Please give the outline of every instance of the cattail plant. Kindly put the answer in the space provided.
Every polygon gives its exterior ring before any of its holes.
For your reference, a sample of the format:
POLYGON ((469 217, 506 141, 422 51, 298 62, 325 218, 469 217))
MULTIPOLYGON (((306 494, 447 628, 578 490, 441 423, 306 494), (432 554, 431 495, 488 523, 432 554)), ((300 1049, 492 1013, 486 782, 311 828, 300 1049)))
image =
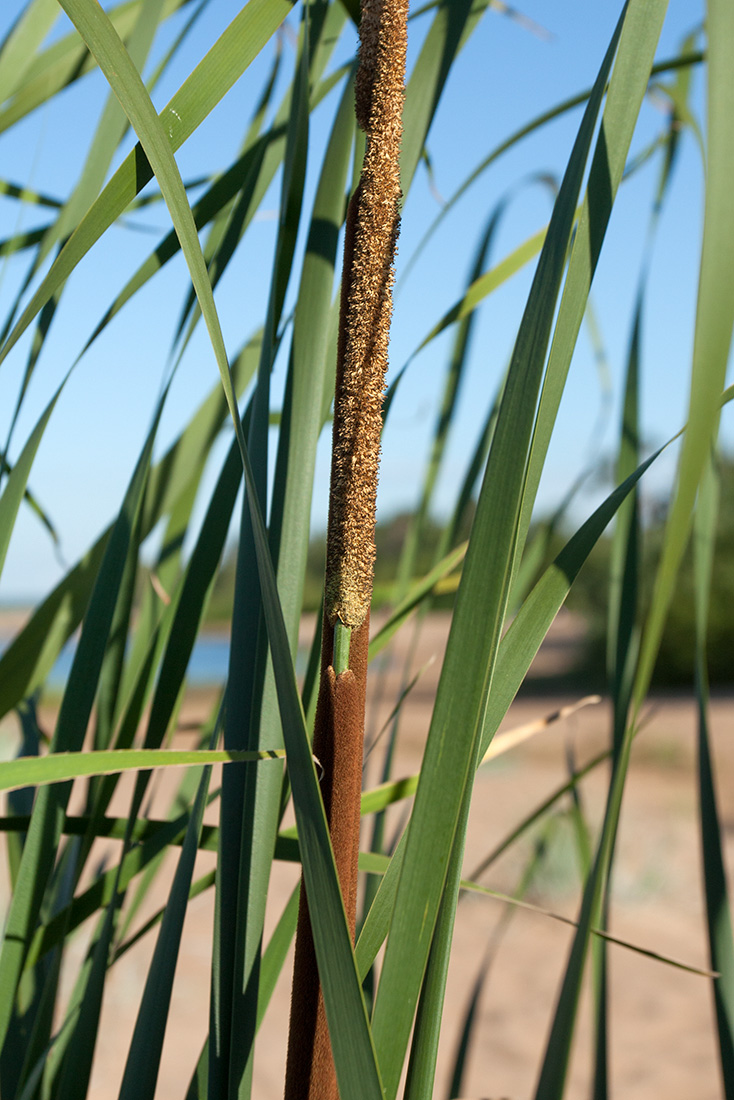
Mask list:
MULTIPOLYGON (((478 58, 495 81, 496 20, 520 15, 488 0, 449 0, 417 6, 419 47, 405 83, 407 0, 363 0, 358 68, 340 62, 354 50, 355 0, 240 0, 193 70, 181 50, 190 29, 215 28, 214 5, 177 0, 58 0, 60 26, 53 0, 0 3, 0 143, 9 169, 0 178, 0 371, 0 566, 32 538, 16 520, 28 504, 43 521, 34 538, 82 527, 47 472, 83 452, 73 508, 87 492, 98 418, 119 472, 125 446, 138 439, 123 500, 100 505, 111 524, 54 585, 0 655, 0 792, 12 792, 0 814, 8 889, 0 883, 0 1097, 4 1100, 156 1100, 272 1100, 283 1093, 283 1067, 256 1055, 261 1029, 281 1026, 280 977, 296 936, 286 1100, 401 1100, 509 1094, 559 1100, 579 1082, 567 1080, 591 943, 616 903, 612 866, 625 786, 646 695, 688 535, 694 531, 700 813, 711 969, 675 962, 711 984, 724 1095, 734 1100, 734 947, 708 715, 707 615, 720 547, 715 541, 718 468, 710 459, 722 413, 734 315, 734 81, 734 4, 712 0, 674 57, 658 50, 667 9, 667 0, 619 0, 615 29, 607 5, 575 5, 579 34, 593 23, 610 44, 595 66, 584 48, 573 98, 553 104, 516 34, 518 82, 541 95, 536 117, 506 127, 507 87, 493 97, 478 68, 456 81, 455 72, 478 58), (644 259, 617 465, 621 481, 578 528, 567 514, 552 523, 569 541, 550 563, 550 531, 531 523, 564 392, 575 387, 571 361, 618 192, 659 158, 662 179, 653 206, 663 211, 676 158, 705 146, 702 241, 687 415, 659 428, 666 439, 688 421, 656 578, 645 610, 634 597, 645 531, 629 495, 660 452, 645 457, 630 440, 643 437, 648 352, 657 264, 644 259), (444 582, 456 592, 440 675, 414 775, 391 775, 360 798, 378 464, 386 366, 399 209, 423 163, 449 178, 436 112, 449 108, 469 163, 437 219, 416 203, 414 220, 425 242, 475 181, 472 210, 441 255, 449 273, 483 236, 465 288, 454 301, 451 279, 433 279, 437 312, 423 324, 425 309, 400 313, 418 354, 458 321, 442 414, 392 609, 369 643, 373 657, 444 582), (493 893, 495 860, 542 830, 550 838, 567 793, 612 755, 602 821, 584 822, 582 797, 573 806, 582 870, 572 947, 541 1029, 515 1024, 529 1048, 522 1087, 507 1087, 493 1057, 463 1057, 498 1011, 475 1012, 486 966, 476 983, 452 1075, 439 1050, 448 975, 460 896, 493 893), (506 823, 473 873, 463 863, 477 769, 514 740, 496 733, 583 564, 615 520, 608 640, 616 724, 608 748, 506 823), (309 544, 317 449, 328 414, 335 285, 354 137, 354 73, 357 121, 367 138, 361 177, 346 212, 323 620, 302 685, 296 672, 309 544), (507 199, 496 194, 495 164, 582 104, 572 148, 558 127, 550 162, 532 166, 563 174, 550 220, 507 255, 494 257, 507 199), (459 379, 475 376, 470 398, 484 425, 456 483, 454 514, 437 563, 419 576, 415 546, 457 422, 459 379), (482 372, 470 371, 469 330, 484 299, 540 255, 504 377, 495 337, 481 349, 482 372), (208 720, 186 691, 216 581, 230 631, 228 670, 215 675, 208 720), (188 1002, 185 1032, 173 989, 193 918, 209 921, 211 1011, 203 987, 188 1002), (176 156, 231 93, 243 96, 212 147, 197 146, 196 170, 184 182, 176 156), (122 354, 105 357, 106 400, 93 408, 81 380, 112 321, 122 354), (151 945, 133 1021, 114 1011, 114 985, 130 987, 129 950, 151 945), (175 393, 191 401, 189 366, 213 388, 165 451, 175 393), (189 276, 177 321, 153 284, 169 260, 185 259, 189 276), (128 252, 107 251, 105 276, 89 295, 64 290, 68 276, 96 278, 97 245, 114 250, 123 237, 139 249, 138 266, 124 277, 128 252), (360 817, 401 808, 392 842, 359 853, 360 817), (281 183, 272 263, 253 247, 252 228, 281 183), (243 507, 234 587, 219 568, 239 500, 243 507), (108 96, 85 149, 84 81, 108 96), (174 793, 166 783, 147 795, 151 769, 188 767, 174 793), (67 640, 75 651, 61 700, 51 673, 67 640), (371 883, 355 941, 358 854, 371 883), (225 433, 231 445, 210 493, 206 476, 225 433), (51 118, 72 129, 65 142, 43 149, 51 118), (275 861, 291 862, 288 900, 270 874, 275 861), (240 277, 245 266, 268 291, 265 310, 240 277), (457 546, 459 520, 476 501, 469 542, 457 546), (705 118, 700 120, 694 72, 706 72, 705 118), (176 332, 168 358, 156 346, 170 319, 176 332), (33 173, 13 159, 36 138, 33 173), (158 101, 162 74, 179 85, 166 105, 158 101), (190 341, 201 321, 210 336, 204 352, 190 341), (208 780, 213 763, 225 763, 221 789, 208 780), (118 781, 125 771, 142 772, 132 791, 118 781), (170 742, 196 727, 195 746, 170 742), (647 147, 632 144, 644 115, 647 147), (480 148, 486 121, 497 147, 480 148), (655 111, 645 107, 654 74, 655 111)), ((602 952, 596 952, 595 1057, 583 1095, 605 1096, 622 1060, 606 1029, 611 1013, 602 952)), ((529 793, 522 763, 497 779, 521 808, 529 793)), ((613 284, 615 325, 635 266, 634 248, 613 284)), ((691 1094, 713 1091, 704 1068, 691 1094)), ((671 391, 677 374, 660 349, 671 391)), ((540 984, 527 992, 542 1012, 540 984)))
MULTIPOLYGON (((364 0, 361 14, 359 64, 355 80, 356 118, 367 138, 361 178, 347 209, 333 423, 331 480, 326 560, 320 688, 315 720, 314 751, 324 769, 321 785, 338 874, 352 938, 355 928, 364 724, 370 613, 375 552, 374 535, 383 397, 392 309, 393 263, 399 228, 400 184, 399 162, 407 39, 407 0, 364 0)), ((339 1096, 310 925, 306 892, 302 889, 296 945, 286 1081, 286 1100, 327 1100, 339 1096)))

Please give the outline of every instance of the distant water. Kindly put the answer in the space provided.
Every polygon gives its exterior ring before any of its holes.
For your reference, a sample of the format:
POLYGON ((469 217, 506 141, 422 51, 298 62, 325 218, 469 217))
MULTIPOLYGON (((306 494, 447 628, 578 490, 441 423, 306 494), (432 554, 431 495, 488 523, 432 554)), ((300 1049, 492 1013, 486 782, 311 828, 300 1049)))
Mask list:
MULTIPOLYGON (((190 685, 199 687, 220 685, 224 682, 227 673, 229 654, 229 640, 226 636, 202 633, 197 639, 188 666, 187 678, 190 685)), ((48 687, 56 689, 63 688, 70 671, 76 647, 76 639, 72 639, 63 649, 48 678, 48 687)), ((305 670, 308 653, 299 651, 297 661, 297 671, 300 675, 305 670)), ((0 654, 12 639, 7 636, 0 636, 0 654)))
MULTIPOLYGON (((189 684, 193 686, 211 686, 223 683, 227 673, 229 654, 229 639, 214 635, 202 635, 197 639, 189 662, 187 676, 189 684)), ((49 687, 56 688, 63 687, 71 669, 76 647, 74 640, 65 646, 51 672, 48 682, 49 687)))

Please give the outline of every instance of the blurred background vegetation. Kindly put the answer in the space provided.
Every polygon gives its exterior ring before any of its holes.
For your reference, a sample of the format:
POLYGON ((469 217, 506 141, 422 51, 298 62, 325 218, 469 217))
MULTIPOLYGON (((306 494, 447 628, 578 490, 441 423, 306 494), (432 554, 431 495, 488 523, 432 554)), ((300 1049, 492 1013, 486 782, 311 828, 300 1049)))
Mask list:
MULTIPOLYGON (((734 454, 720 457, 720 509, 709 613, 710 631, 709 672, 711 684, 723 687, 734 685, 734 539, 734 454)), ((609 566, 611 538, 609 531, 595 546, 571 590, 566 605, 569 611, 584 618, 588 638, 568 676, 568 681, 582 681, 590 689, 603 690, 605 683, 605 656, 609 566)), ((658 687, 690 687, 693 683, 695 643, 693 565, 692 545, 688 547, 681 569, 676 592, 663 636, 653 682, 658 687)), ((405 511, 379 523, 376 532, 377 554, 374 610, 378 611, 396 603, 401 558, 414 517, 405 511)), ((642 613, 646 613, 661 549, 668 506, 666 499, 654 498, 648 501, 643 518, 644 532, 640 599, 642 613)), ((210 628, 228 623, 234 594, 236 546, 229 548, 213 592, 208 620, 210 628)), ((317 612, 321 604, 326 534, 318 534, 310 541, 304 595, 304 611, 317 612)), ((535 524, 532 534, 544 547, 536 577, 540 575, 564 545, 573 530, 563 515, 535 524)), ((416 575, 426 575, 434 564, 446 525, 431 517, 422 523, 415 568, 416 575)), ((432 599, 433 610, 452 610, 454 600, 454 585, 446 585, 432 599)), ((463 523, 460 539, 468 538, 474 506, 472 502, 463 523)))

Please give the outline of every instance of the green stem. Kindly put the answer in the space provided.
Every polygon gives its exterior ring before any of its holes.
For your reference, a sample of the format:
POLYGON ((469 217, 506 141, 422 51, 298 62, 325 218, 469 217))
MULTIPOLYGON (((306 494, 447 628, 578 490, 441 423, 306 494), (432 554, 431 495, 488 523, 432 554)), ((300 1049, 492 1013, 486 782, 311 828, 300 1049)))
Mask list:
POLYGON ((338 619, 336 620, 334 632, 333 664, 337 676, 349 668, 349 661, 351 634, 351 628, 347 626, 338 619))

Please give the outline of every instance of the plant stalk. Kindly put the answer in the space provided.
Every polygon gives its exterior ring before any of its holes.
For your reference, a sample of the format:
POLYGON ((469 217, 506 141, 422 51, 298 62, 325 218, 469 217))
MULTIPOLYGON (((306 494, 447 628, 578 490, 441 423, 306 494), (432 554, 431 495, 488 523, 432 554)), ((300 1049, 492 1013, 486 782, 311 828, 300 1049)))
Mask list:
MULTIPOLYGON (((392 306, 393 262, 399 227, 400 187, 399 163, 407 38, 407 0, 362 0, 359 65, 355 82, 357 123, 368 135, 361 177, 347 211, 335 393, 320 688, 315 721, 314 750, 323 770, 321 786, 333 850, 352 939, 356 921, 357 870, 370 609, 375 555, 374 534, 382 412, 392 306)), ((306 892, 302 889, 297 932, 285 1092, 285 1100, 338 1100, 339 1094, 311 930, 306 892)))

